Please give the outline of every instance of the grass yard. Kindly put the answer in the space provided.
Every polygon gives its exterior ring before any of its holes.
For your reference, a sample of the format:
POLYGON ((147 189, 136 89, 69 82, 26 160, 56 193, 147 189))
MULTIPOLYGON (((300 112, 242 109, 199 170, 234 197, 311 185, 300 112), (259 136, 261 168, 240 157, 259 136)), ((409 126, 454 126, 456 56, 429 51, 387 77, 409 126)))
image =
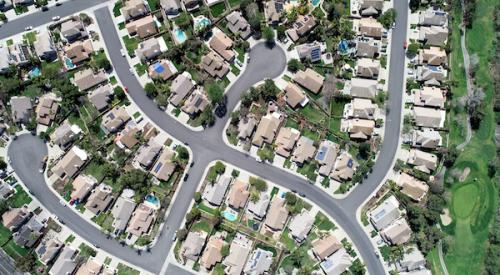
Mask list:
MULTIPOLYGON (((476 81, 482 87, 485 94, 483 111, 484 115, 480 127, 474 134, 471 141, 459 155, 453 167, 461 171, 466 167, 470 168, 471 172, 464 182, 453 184, 450 190, 451 194, 451 201, 448 205, 453 222, 443 230, 451 237, 445 260, 449 274, 479 274, 483 272, 484 259, 488 237, 489 226, 495 214, 498 203, 497 191, 493 182, 488 176, 488 162, 495 157, 495 145, 493 140, 495 128, 494 115, 492 109, 492 100, 494 89, 489 66, 494 45, 493 41, 495 33, 492 22, 494 7, 499 1, 491 0, 477 0, 475 18, 471 29, 466 32, 467 45, 470 55, 476 54, 479 58, 479 64, 475 75, 476 81)), ((459 83, 458 87, 451 88, 455 98, 463 94, 465 83, 459 83)), ((460 135, 450 132, 450 141, 453 145, 461 142, 460 135)), ((461 56, 455 57, 457 35, 451 38, 453 51, 452 60, 461 59, 461 56)), ((460 18, 461 12, 458 5, 453 5, 453 18, 460 18)), ((459 69, 461 64, 452 61, 452 75, 459 69)), ((454 22, 452 33, 459 34, 456 30, 458 22, 454 22)), ((433 266, 434 271, 440 268, 433 266)), ((447 174, 446 179, 451 175, 447 174)))
POLYGON ((217 214, 217 210, 213 208, 209 207, 202 203, 199 203, 197 207, 198 209, 214 216, 217 214))
POLYGON ((70 244, 74 241, 76 237, 73 235, 71 235, 67 237, 65 241, 66 244, 70 244))
POLYGON ((104 177, 104 166, 103 166, 99 164, 94 161, 91 161, 85 168, 84 173, 92 176, 98 181, 102 180, 104 177))
POLYGON ((117 275, 139 275, 140 273, 139 271, 132 268, 121 263, 119 263, 117 267, 117 275))
POLYGON ((160 4, 159 2, 161 1, 157 0, 147 0, 148 3, 151 11, 154 11, 159 9, 160 8, 160 4))
POLYGON ((297 172, 307 177, 309 180, 314 181, 316 180, 317 176, 318 175, 314 172, 317 170, 318 166, 314 161, 309 161, 311 162, 304 163, 302 167, 298 167, 297 172))
POLYGON ((122 38, 126 47, 128 54, 130 57, 134 57, 135 55, 135 51, 137 48, 140 41, 137 38, 133 37, 128 36, 130 35, 126 35, 122 37, 122 38))
POLYGON ((139 76, 141 76, 145 74, 148 68, 149 67, 145 64, 141 62, 142 63, 139 63, 135 65, 134 66, 136 71, 139 76))
POLYGON ((117 81, 115 76, 113 76, 109 78, 109 81, 111 85, 113 85, 117 84, 117 81))
POLYGON ((23 35, 23 39, 27 41, 29 44, 33 44, 36 40, 36 32, 34 31, 27 33, 23 35))
POLYGON ((336 228, 334 224, 330 220, 329 218, 322 213, 320 212, 318 212, 317 216, 316 214, 314 225, 320 230, 326 231, 333 230, 336 228))
POLYGON ((282 233, 280 241, 285 246, 287 250, 292 251, 297 247, 294 240, 291 237, 289 233, 289 229, 287 227, 282 233))
POLYGON ((20 185, 15 186, 16 192, 13 196, 8 199, 8 204, 13 208, 17 208, 21 207, 26 204, 29 204, 32 200, 32 199, 20 185))
POLYGON ((121 11, 120 10, 122 7, 122 1, 117 1, 114 6, 113 9, 114 18, 115 17, 117 17, 121 15, 121 11))
POLYGON ((239 69, 233 64, 231 64, 231 72, 237 76, 240 74, 240 69, 239 69))
POLYGON ((237 59, 241 62, 243 63, 245 58, 245 54, 244 50, 240 47, 235 47, 235 51, 236 51, 238 55, 237 54, 237 59))
POLYGON ((299 113, 304 116, 307 120, 308 122, 317 123, 325 123, 327 120, 327 115, 322 111, 317 108, 314 104, 310 103, 304 107, 299 110, 299 113))
POLYGON ((1 245, 7 242, 11 236, 12 235, 9 229, 0 224, 0 245, 1 245))
POLYGON ((190 230, 193 231, 204 231, 210 234, 212 227, 209 223, 209 222, 205 220, 202 220, 194 224, 193 225, 190 230))
POLYGON ((242 0, 228 0, 228 2, 231 8, 236 7, 234 6, 240 5, 241 1, 242 0))
POLYGON ((126 25, 125 27, 125 22, 120 22, 118 25, 119 30, 125 29, 126 25))
POLYGON ((288 127, 293 128, 298 130, 299 128, 299 124, 294 120, 290 118, 289 118, 286 120, 285 127, 288 127))
POLYGON ((210 11, 213 17, 216 18, 223 14, 225 11, 226 9, 225 5, 224 1, 211 6, 210 9, 210 11))

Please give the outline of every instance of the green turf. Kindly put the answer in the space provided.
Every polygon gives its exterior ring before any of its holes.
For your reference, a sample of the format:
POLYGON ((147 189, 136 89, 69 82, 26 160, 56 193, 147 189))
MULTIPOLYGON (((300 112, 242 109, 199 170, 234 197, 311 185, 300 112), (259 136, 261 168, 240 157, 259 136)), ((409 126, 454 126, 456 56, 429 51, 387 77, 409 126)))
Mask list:
POLYGON ((17 208, 21 207, 26 204, 26 205, 30 203, 32 200, 31 198, 26 192, 20 185, 15 186, 16 192, 12 197, 11 196, 8 200, 9 205, 13 208, 17 208))
POLYGON ((117 267, 117 275, 139 275, 140 273, 140 272, 132 268, 121 263, 119 263, 117 267))
POLYGON ((203 220, 196 223, 191 227, 191 231, 206 231, 209 235, 212 229, 211 225, 205 220, 203 220))
POLYGON ((219 3, 215 4, 210 7, 210 10, 213 17, 218 17, 224 13, 226 9, 224 1, 219 3))

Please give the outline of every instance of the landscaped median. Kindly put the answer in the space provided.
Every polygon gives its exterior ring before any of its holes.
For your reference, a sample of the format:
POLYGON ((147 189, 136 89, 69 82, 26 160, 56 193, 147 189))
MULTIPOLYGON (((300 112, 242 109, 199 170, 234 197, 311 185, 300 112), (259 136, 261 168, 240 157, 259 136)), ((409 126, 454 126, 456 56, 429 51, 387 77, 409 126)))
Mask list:
POLYGON ((219 274, 230 272, 249 272, 256 266, 270 273, 299 271, 309 273, 323 269, 328 270, 333 267, 360 273, 364 268, 357 252, 353 249, 346 232, 336 226, 331 218, 327 216, 314 204, 300 195, 257 177, 241 169, 220 161, 215 161, 208 166, 194 196, 191 210, 186 214, 184 226, 176 232, 177 238, 173 251, 176 261, 195 271, 219 274))

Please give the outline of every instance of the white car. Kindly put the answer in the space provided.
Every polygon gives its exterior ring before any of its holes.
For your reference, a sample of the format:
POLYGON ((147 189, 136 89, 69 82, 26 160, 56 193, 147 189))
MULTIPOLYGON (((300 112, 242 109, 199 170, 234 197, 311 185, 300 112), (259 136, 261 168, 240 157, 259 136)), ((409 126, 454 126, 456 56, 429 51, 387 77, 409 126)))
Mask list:
POLYGON ((123 48, 121 49, 120 50, 122 57, 125 57, 125 52, 123 48))
POLYGON ((61 199, 59 202, 61 205, 65 207, 66 205, 65 201, 61 199))
POLYGON ((32 26, 28 26, 24 29, 27 31, 31 30, 34 28, 32 26))
POLYGON ((55 16, 51 19, 54 21, 56 21, 60 20, 60 16, 55 16))

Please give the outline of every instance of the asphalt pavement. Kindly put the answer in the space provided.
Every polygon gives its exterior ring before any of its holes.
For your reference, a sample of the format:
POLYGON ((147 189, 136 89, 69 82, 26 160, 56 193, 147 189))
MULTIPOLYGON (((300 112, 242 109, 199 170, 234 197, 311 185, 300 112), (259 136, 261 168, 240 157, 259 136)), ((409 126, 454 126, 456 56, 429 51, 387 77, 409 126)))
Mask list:
MULTIPOLYGON (((146 96, 139 82, 130 74, 128 61, 120 54, 121 44, 108 8, 104 8, 94 11, 113 66, 124 86, 128 87, 130 97, 152 121, 172 136, 188 144, 194 153, 193 157, 194 165, 189 171, 190 175, 188 179, 181 187, 170 214, 166 219, 164 227, 158 242, 149 253, 143 252, 139 256, 135 250, 122 247, 118 242, 108 239, 93 226, 84 221, 69 209, 60 206, 57 197, 49 191, 37 169, 38 162, 46 153, 46 146, 35 137, 28 135, 20 136, 9 148, 9 154, 16 172, 30 190, 34 191, 40 201, 52 212, 64 219, 67 225, 82 237, 92 242, 98 242, 101 248, 114 255, 133 264, 155 273, 159 272, 166 258, 172 244, 171 239, 174 233, 173 228, 179 228, 197 186, 208 163, 214 160, 221 159, 284 187, 296 190, 315 203, 333 218, 337 224, 345 230, 360 252, 370 274, 384 274, 383 268, 368 237, 356 219, 356 210, 365 199, 378 187, 392 163, 398 144, 401 120, 401 103, 403 88, 404 57, 403 42, 405 38, 408 2, 404 1, 395 1, 395 8, 398 14, 395 28, 393 32, 391 51, 389 85, 389 112, 385 125, 385 136, 380 155, 371 175, 344 200, 336 200, 317 187, 309 184, 304 180, 289 173, 266 164, 259 163, 246 155, 225 145, 222 139, 222 130, 228 117, 218 120, 215 126, 202 132, 193 132, 160 110, 152 100, 146 96)), ((228 113, 234 108, 242 93, 258 81, 280 75, 286 66, 286 57, 280 47, 269 48, 263 42, 252 48, 250 61, 242 75, 231 87, 228 92, 228 113)))

